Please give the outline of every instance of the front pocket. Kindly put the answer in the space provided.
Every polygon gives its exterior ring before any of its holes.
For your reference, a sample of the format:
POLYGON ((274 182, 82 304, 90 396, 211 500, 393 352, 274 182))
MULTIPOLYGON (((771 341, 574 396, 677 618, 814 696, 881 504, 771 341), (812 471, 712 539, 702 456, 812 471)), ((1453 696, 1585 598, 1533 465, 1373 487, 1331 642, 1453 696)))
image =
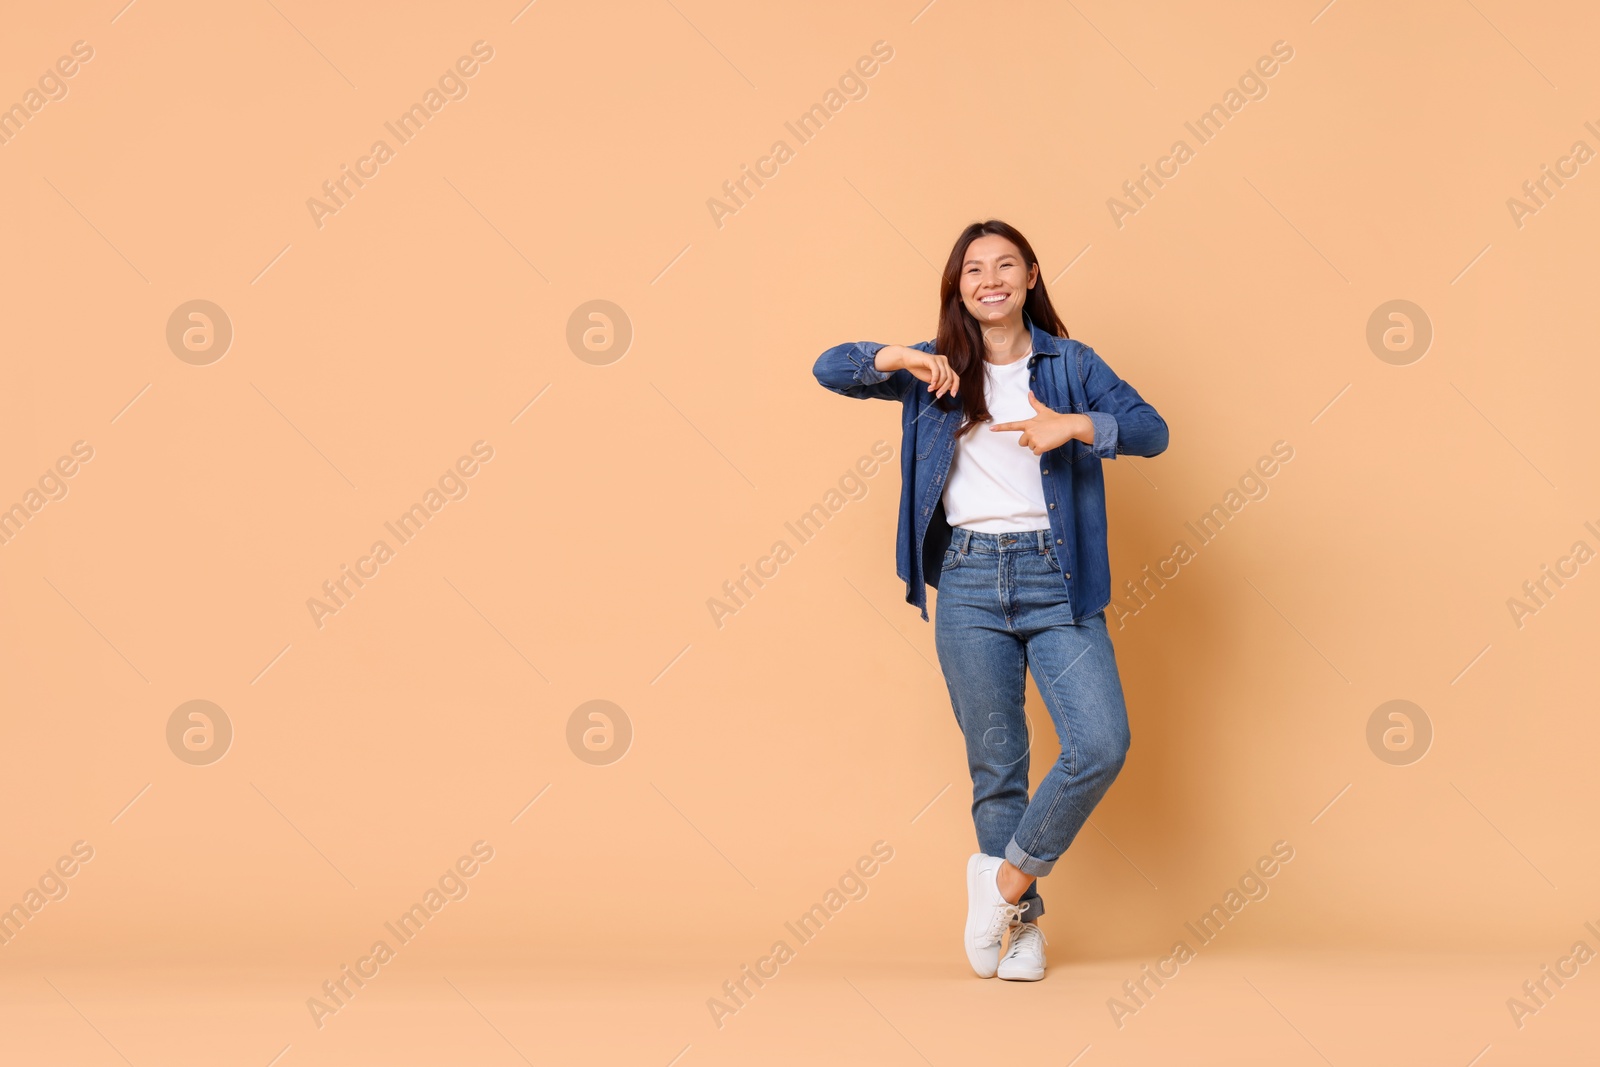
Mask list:
POLYGON ((943 559, 942 571, 947 571, 951 569, 959 562, 961 555, 960 551, 954 548, 946 549, 943 559))

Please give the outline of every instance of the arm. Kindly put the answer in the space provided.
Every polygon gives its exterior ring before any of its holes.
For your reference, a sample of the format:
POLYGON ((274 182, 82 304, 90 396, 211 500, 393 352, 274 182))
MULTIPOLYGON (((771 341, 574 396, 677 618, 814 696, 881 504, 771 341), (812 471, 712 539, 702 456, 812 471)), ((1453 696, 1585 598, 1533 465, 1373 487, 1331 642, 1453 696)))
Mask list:
MULTIPOLYGON (((898 346, 875 342, 854 342, 835 346, 822 353, 813 365, 814 376, 823 387, 845 396, 860 399, 872 398, 894 400, 904 400, 917 379, 900 365, 896 357, 898 346)), ((931 352, 934 344, 930 340, 910 347, 923 352, 931 352)))
POLYGON ((1167 424, 1151 405, 1144 401, 1133 387, 1121 379, 1093 349, 1084 345, 1082 351, 1088 414, 1094 428, 1090 451, 1101 459, 1113 459, 1118 453, 1149 457, 1157 455, 1166 449, 1169 437, 1167 424))

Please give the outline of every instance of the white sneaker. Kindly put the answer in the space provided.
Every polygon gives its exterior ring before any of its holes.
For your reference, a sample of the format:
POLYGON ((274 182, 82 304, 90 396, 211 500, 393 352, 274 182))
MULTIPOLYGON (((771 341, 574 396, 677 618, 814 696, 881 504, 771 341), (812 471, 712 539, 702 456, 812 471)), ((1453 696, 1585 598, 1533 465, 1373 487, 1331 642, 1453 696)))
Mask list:
POLYGON ((995 976, 1001 952, 1001 941, 1009 925, 1020 917, 1022 906, 1005 901, 998 888, 996 875, 1004 859, 976 853, 969 858, 967 868, 968 912, 964 935, 965 950, 971 965, 979 977, 986 978, 995 976))
POLYGON ((1016 981, 1036 981, 1043 978, 1046 966, 1044 952, 1045 936, 1036 923, 1017 922, 1012 925, 1010 945, 999 963, 997 974, 1002 979, 1016 981))

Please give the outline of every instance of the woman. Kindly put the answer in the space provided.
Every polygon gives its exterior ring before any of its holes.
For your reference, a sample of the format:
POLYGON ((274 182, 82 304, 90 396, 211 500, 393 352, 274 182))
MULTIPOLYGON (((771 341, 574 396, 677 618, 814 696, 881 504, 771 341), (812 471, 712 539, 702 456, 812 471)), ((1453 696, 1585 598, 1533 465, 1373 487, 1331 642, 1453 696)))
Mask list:
POLYGON ((957 239, 942 273, 937 339, 907 347, 866 341, 835 346, 818 357, 813 372, 822 386, 848 397, 899 400, 902 405, 902 488, 896 559, 907 597, 927 621, 926 585, 938 589, 934 639, 956 717, 963 731, 973 786, 972 812, 980 851, 968 858, 965 950, 978 976, 1031 981, 1044 975, 1043 903, 1034 882, 1053 868, 1123 765, 1130 737, 1123 695, 1104 615, 1111 593, 1101 461, 1123 454, 1154 457, 1168 446, 1166 422, 1089 347, 1069 338, 1046 293, 1036 255, 1022 234, 1002 221, 970 224, 957 239), (1061 753, 1030 801, 1024 668, 1031 671, 1057 731, 1061 753))

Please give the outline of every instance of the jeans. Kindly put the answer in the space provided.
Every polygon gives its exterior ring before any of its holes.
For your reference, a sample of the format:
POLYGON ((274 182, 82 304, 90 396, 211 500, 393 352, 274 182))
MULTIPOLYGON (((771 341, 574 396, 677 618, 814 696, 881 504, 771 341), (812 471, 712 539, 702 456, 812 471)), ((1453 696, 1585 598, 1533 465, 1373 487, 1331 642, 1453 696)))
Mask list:
MULTIPOLYGON (((991 534, 956 526, 943 563, 936 601, 935 643, 956 718, 964 734, 973 789, 972 814, 981 853, 1004 857, 1026 874, 1042 876, 1051 871, 1122 768, 1130 741, 1124 698, 1103 611, 1073 624, 1068 592, 1049 529, 991 534), (1025 715, 1025 668, 1031 671, 1057 733, 1061 751, 1030 802, 1028 792, 1031 740, 1025 715)), ((1024 921, 1032 921, 1045 911, 1034 882, 1021 899, 1024 921)))

